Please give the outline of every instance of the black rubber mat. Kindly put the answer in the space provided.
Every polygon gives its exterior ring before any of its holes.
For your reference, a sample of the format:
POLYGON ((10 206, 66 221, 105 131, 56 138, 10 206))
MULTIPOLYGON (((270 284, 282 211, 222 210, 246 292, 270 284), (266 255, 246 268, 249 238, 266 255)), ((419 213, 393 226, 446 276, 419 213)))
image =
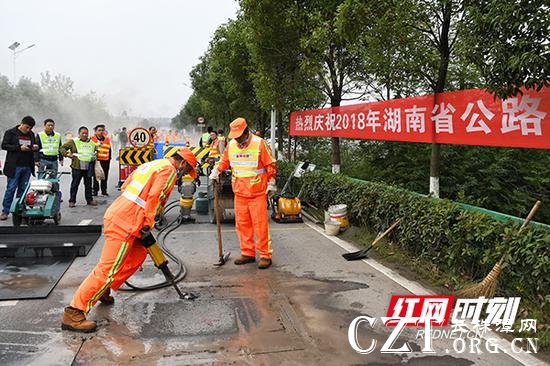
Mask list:
POLYGON ((0 300, 16 300, 25 299, 46 298, 72 263, 75 257, 51 257, 33 258, 29 257, 27 258, 0 258, 0 300))
POLYGON ((102 229, 102 225, 64 226, 52 226, 8 227, 0 227, 0 257, 22 257, 65 256, 70 257, 86 255, 101 235, 102 229))

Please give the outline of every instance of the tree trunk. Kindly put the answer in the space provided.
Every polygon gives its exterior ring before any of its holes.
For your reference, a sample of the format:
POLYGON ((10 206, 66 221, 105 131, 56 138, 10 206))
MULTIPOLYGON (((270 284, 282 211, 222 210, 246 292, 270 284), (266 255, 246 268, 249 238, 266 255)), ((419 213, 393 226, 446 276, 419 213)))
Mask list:
MULTIPOLYGON (((284 126, 282 112, 281 110, 279 114, 278 112, 276 118, 277 128, 277 132, 276 130, 277 138, 277 149, 278 153, 283 154, 284 150, 284 126)), ((289 139, 289 145, 290 143, 290 137, 289 139)), ((271 138, 275 138, 274 136, 271 138)))
POLYGON ((298 141, 298 136, 294 136, 293 151, 293 156, 292 161, 295 163, 297 159, 296 158, 296 153, 298 141))
MULTIPOLYGON (((340 141, 338 137, 331 137, 331 144, 332 150, 331 154, 332 168, 332 174, 336 174, 340 173, 341 160, 340 153, 340 141)), ((336 107, 340 106, 341 99, 341 95, 331 97, 331 107, 336 107)))

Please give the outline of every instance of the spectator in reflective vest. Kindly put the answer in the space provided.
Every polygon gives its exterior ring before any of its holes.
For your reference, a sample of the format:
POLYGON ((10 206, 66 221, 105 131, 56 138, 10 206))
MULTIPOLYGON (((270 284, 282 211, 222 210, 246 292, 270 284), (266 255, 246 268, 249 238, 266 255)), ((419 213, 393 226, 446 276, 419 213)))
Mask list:
POLYGON ((207 128, 207 132, 206 132, 201 135, 201 139, 199 141, 199 146, 202 147, 209 147, 210 141, 210 134, 213 130, 213 127, 209 126, 207 128))
POLYGON ((38 171, 38 178, 42 178, 46 169, 53 172, 52 177, 56 177, 58 172, 58 165, 63 166, 63 156, 60 151, 60 148, 62 144, 60 133, 54 131, 55 123, 52 119, 46 119, 44 122, 44 130, 38 133, 36 137, 36 140, 39 147, 38 155, 36 159, 39 168, 38 171))
POLYGON ((92 191, 92 184, 93 166, 97 149, 97 145, 92 141, 88 137, 89 132, 87 127, 81 126, 78 131, 79 138, 67 141, 60 149, 63 156, 68 157, 72 159, 71 168, 72 180, 70 190, 69 207, 76 207, 76 197, 80 183, 83 179, 84 182, 86 204, 92 206, 97 206, 97 202, 93 200, 92 191))
POLYGON ((94 174, 93 181, 93 196, 97 196, 100 188, 103 196, 109 196, 107 191, 108 177, 110 165, 111 157, 111 139, 106 135, 105 130, 105 124, 99 124, 94 127, 94 135, 90 138, 97 146, 97 158, 96 165, 98 162, 101 166, 105 174, 105 180, 98 181, 94 174))
POLYGON ((232 186, 235 197, 234 201, 236 229, 240 244, 241 256, 233 262, 238 265, 255 262, 256 250, 260 253, 258 268, 263 269, 268 268, 272 262, 272 248, 268 225, 267 196, 271 197, 277 190, 275 182, 276 172, 276 163, 264 139, 250 133, 245 118, 237 118, 230 125, 231 130, 228 136, 231 140, 225 150, 219 163, 212 171, 209 178, 218 181, 220 173, 231 167, 232 171, 232 186))
POLYGON ((152 126, 147 130, 149 130, 150 138, 148 147, 150 148, 154 148, 154 144, 158 139, 158 133, 156 127, 152 126))
POLYGON ((219 139, 217 132, 215 130, 210 133, 210 145, 209 158, 219 160, 219 159, 224 152, 225 148, 225 144, 223 141, 219 139))

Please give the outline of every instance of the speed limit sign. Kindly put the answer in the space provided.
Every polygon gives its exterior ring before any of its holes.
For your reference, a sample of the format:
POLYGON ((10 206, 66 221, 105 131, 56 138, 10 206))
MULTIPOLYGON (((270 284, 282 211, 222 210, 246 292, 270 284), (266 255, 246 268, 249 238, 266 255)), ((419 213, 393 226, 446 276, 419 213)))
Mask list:
POLYGON ((148 146, 150 141, 151 137, 148 130, 144 128, 139 127, 134 129, 130 132, 129 139, 130 143, 135 147, 138 148, 142 148, 148 146))
POLYGON ((204 118, 202 117, 198 117, 197 119, 197 123, 199 124, 203 124, 204 122, 204 118))

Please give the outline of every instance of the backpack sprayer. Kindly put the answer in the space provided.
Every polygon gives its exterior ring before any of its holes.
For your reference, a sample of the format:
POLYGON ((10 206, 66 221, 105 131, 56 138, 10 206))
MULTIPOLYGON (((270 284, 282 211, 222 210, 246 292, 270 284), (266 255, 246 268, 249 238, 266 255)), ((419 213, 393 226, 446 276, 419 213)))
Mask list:
POLYGON ((291 188, 291 183, 294 178, 299 178, 307 171, 313 171, 316 166, 308 161, 303 162, 299 162, 291 175, 290 175, 281 191, 281 193, 274 196, 271 203, 273 211, 271 217, 278 223, 291 223, 302 222, 300 195, 301 195, 301 189, 297 196, 293 192, 291 188))

